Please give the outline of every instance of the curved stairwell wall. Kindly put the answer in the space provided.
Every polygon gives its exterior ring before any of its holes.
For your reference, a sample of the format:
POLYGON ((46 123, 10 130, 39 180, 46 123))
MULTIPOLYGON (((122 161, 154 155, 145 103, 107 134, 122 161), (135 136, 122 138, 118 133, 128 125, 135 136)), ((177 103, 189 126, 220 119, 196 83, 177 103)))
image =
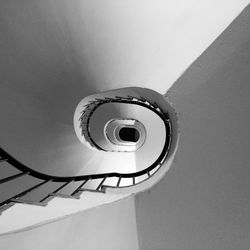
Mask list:
POLYGON ((1 19, 1 43, 0 72, 1 78, 0 109, 1 119, 0 136, 1 146, 8 152, 24 164, 29 165, 32 161, 32 166, 35 170, 50 174, 55 173, 62 176, 82 174, 85 170, 78 162, 91 163, 94 158, 82 153, 80 144, 75 135, 72 125, 72 121, 75 108, 81 99, 86 96, 101 91, 134 86, 151 88, 163 94, 200 53, 204 51, 209 45, 242 9, 246 1, 226 1, 226 10, 223 3, 212 2, 200 4, 195 1, 149 1, 145 2, 137 1, 110 1, 105 2, 81 0, 75 1, 17 1, 5 2, 1 3, 0 13, 1 19), (221 9, 227 14, 221 16, 221 9))
POLYGON ((123 200, 87 210, 50 223, 45 225, 41 225, 37 227, 32 227, 16 233, 3 235, 0 238, 1 249, 7 250, 22 249, 29 250, 33 249, 40 250, 50 249, 57 250, 71 250, 78 249, 95 250, 99 249, 108 250, 138 250, 138 244, 136 223, 133 197, 123 199, 123 200))
POLYGON ((180 129, 179 146, 173 163, 167 176, 149 191, 136 195, 135 202, 139 243, 140 249, 147 250, 183 249, 190 250, 210 249, 217 250, 244 250, 250 248, 250 195, 250 129, 250 35, 250 5, 241 14, 221 35, 191 66, 178 80, 166 95, 178 112, 180 129))
MULTIPOLYGON (((13 156, 25 162, 24 150, 38 163, 31 166, 37 170, 47 172, 55 172, 61 175, 70 174, 79 174, 83 167, 73 163, 77 160, 92 161, 79 153, 79 143, 73 131, 72 121, 74 110, 78 102, 85 96, 99 91, 131 86, 150 87, 163 94, 190 63, 211 43, 239 12, 247 1, 227 1, 203 3, 181 1, 174 3, 160 1, 154 4, 150 1, 143 5, 140 1, 118 5, 111 1, 102 5, 94 1, 79 1, 73 2, 47 0, 43 1, 6 2, 1 4, 0 12, 1 20, 0 27, 3 34, 0 38, 1 46, 0 68, 1 78, 0 106, 1 116, 0 138, 1 146, 16 152, 13 156), (57 163, 59 159, 71 168, 63 168, 57 163), (39 159, 47 159, 47 164, 39 164, 39 159), (225 11, 226 15, 221 15, 221 10, 225 11), (203 15, 210 12, 214 15, 203 15), (135 9, 130 7, 134 4, 135 9)), ((17 210, 10 208, 9 218, 25 213, 29 210, 17 210)), ((69 183, 69 188, 61 197, 72 196, 68 191, 75 187, 73 183, 69 183)), ((37 192, 33 197, 37 198, 38 204, 44 198, 42 193, 37 192)), ((45 187, 46 191, 51 188, 52 193, 60 187, 49 184, 45 187)), ((24 175, 20 185, 26 184, 24 175)), ((42 184, 35 179, 33 185, 42 184)), ((98 199, 93 193, 93 200, 98 199)), ((105 202, 113 200, 108 198, 105 202)), ((4 190, 3 195, 8 195, 4 190)))

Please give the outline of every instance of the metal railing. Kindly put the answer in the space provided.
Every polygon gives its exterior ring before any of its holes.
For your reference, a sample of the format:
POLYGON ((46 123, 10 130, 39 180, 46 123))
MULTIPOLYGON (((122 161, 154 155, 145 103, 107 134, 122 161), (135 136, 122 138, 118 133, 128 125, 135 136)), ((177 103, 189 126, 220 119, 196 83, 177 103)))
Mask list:
MULTIPOLYGON (((0 213, 16 203, 24 203, 45 206, 53 197, 79 198, 81 193, 85 191, 104 192, 106 186, 119 188, 125 186, 121 184, 124 179, 131 179, 131 186, 135 185, 151 177, 161 166, 167 157, 171 143, 171 132, 172 134, 171 122, 167 113, 162 111, 156 102, 152 103, 142 97, 127 96, 125 97, 116 96, 115 98, 96 99, 87 105, 84 110, 89 112, 87 117, 84 111, 81 116, 82 122, 82 132, 93 146, 97 146, 88 133, 88 122, 92 113, 93 113, 96 108, 105 103, 109 102, 129 103, 143 106, 160 116, 164 123, 167 133, 164 146, 161 153, 154 163, 141 171, 133 173, 115 173, 117 172, 99 174, 75 176, 69 176, 65 177, 48 175, 34 170, 23 164, 8 153, 2 148, 0 148, 0 171, 2 167, 2 163, 7 163, 9 167, 15 168, 19 173, 1 179, 0 180, 0 188, 2 195, 0 195, 0 213), (6 195, 2 192, 8 192, 12 187, 17 185, 21 186, 12 194, 6 195), (117 182, 115 182, 113 180, 117 178, 117 182), (110 181, 112 178, 112 185, 110 181)), ((1 178, 1 170, 0 172, 0 178, 1 178)))

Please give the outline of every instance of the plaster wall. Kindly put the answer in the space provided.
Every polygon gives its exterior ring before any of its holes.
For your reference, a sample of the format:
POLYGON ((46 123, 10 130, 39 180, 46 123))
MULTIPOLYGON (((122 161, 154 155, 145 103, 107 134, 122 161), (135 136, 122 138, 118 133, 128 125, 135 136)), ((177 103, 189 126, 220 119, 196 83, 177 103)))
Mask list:
POLYGON ((56 221, 34 227, 21 231, 0 236, 0 250, 35 250, 72 250, 76 249, 97 250, 101 249, 106 250, 138 250, 138 246, 136 225, 134 205, 134 201, 133 197, 98 207, 72 215, 56 221))
POLYGON ((204 51, 241 11, 249 0, 212 0, 206 1, 188 0, 158 0, 135 0, 122 1, 112 0, 101 1, 95 0, 76 0, 72 1, 64 0, 12 0, 0 2, 0 73, 1 77, 0 88, 0 111, 1 115, 0 132, 1 147, 24 164, 38 171, 52 175, 65 176, 80 175, 85 173, 85 169, 91 168, 92 162, 97 161, 101 168, 102 159, 97 158, 95 154, 82 145, 77 138, 73 126, 73 117, 76 106, 82 98, 96 92, 131 86, 146 87, 151 88, 163 94, 193 61, 204 51))
POLYGON ((157 185, 147 192, 138 194, 135 201, 140 250, 201 250, 245 250, 250 248, 250 151, 250 32, 250 7, 247 7, 243 12, 229 27, 192 65, 177 81, 166 95, 178 113, 180 130, 179 146, 173 163, 168 173, 157 185))
MULTIPOLYGON (((179 115, 181 136, 177 157, 167 176, 154 189, 136 196, 137 231, 132 198, 84 212, 62 220, 21 232, 0 236, 0 246, 5 249, 94 249, 138 249, 136 232, 139 232, 140 250, 163 249, 179 250, 220 249, 248 249, 250 245, 249 234, 250 229, 249 212, 249 119, 248 110, 250 102, 249 48, 249 7, 184 74, 167 94, 167 98, 172 102, 179 115)), ((79 26, 83 20, 77 9, 84 6, 79 2, 75 5, 66 5, 66 10, 56 8, 52 0, 48 4, 25 1, 26 5, 18 4, 13 0, 1 6, 2 30, 7 33, 1 37, 1 76, 2 108, 8 102, 9 108, 5 118, 6 124, 1 123, 1 131, 8 131, 18 116, 22 122, 24 113, 27 120, 38 121, 40 128, 47 128, 51 126, 51 122, 60 121, 60 129, 51 130, 51 134, 59 133, 57 145, 51 145, 51 139, 49 135, 45 138, 50 146, 49 153, 54 152, 51 148, 62 145, 68 145, 69 137, 60 135, 60 130, 67 130, 71 120, 71 114, 74 106, 83 93, 88 94, 95 90, 118 87, 117 82, 145 82, 148 87, 161 86, 160 90, 168 88, 176 78, 214 39, 230 22, 248 1, 230 1, 203 5, 193 11, 193 6, 198 6, 195 1, 181 12, 184 16, 179 23, 179 15, 172 16, 167 36, 160 39, 160 48, 168 48, 164 54, 167 61, 162 60, 162 49, 155 53, 154 49, 149 51, 144 48, 153 48, 159 43, 154 39, 139 50, 136 58, 130 63, 131 55, 126 57, 115 57, 128 45, 139 45, 142 41, 125 40, 117 35, 111 42, 104 31, 100 39, 91 33, 88 41, 71 27, 69 23, 76 27, 83 27, 84 32, 91 32, 86 26, 79 26), (212 23, 210 16, 204 16, 209 7, 214 16, 212 23), (106 51, 105 56, 101 53, 92 58, 95 51, 106 51), (180 33, 170 27, 181 27, 185 26, 180 33), (161 70, 152 74, 152 65, 155 70, 160 66, 161 70), (69 105, 61 98, 60 93, 69 101, 69 105), (121 40, 123 46, 112 49, 114 45, 120 44, 121 40), (111 83, 110 85, 100 84, 104 74, 104 83, 111 83), (131 70, 140 64, 138 72, 131 70), (87 49, 82 50, 84 44, 90 44, 87 49), (105 64, 110 55, 112 59, 109 64, 105 64), (228 11, 229 15, 223 15, 224 8, 228 11), (197 20, 202 20, 203 26, 198 24, 197 20), (156 56, 151 64, 152 55, 156 56), (75 57, 81 51, 80 58, 75 57), (201 40, 206 34, 211 35, 201 40), (133 71, 133 75, 125 74, 133 71), (57 41, 62 41, 59 47, 57 41), (190 27, 197 27, 193 31, 190 27), (216 26, 217 22, 223 25, 216 26), (142 56, 145 51, 149 52, 142 56)), ((108 13, 113 9, 116 14, 117 8, 104 10, 104 18, 93 23, 98 32, 102 23, 111 36, 121 29, 108 25, 121 17, 114 15, 110 21, 108 13)), ((149 3, 136 28, 130 35, 140 34, 141 23, 148 19, 149 3)), ((11 139, 19 143, 13 143, 21 158, 20 145, 25 133, 19 133, 11 139)), ((161 18, 156 20, 160 34, 166 12, 161 12, 161 18)), ((34 141, 32 130, 37 132, 37 127, 29 125, 29 140, 34 141)), ((10 142, 8 133, 1 134, 1 141, 10 142)), ((92 11, 85 17, 92 23, 92 11)), ((37 147, 29 147, 26 152, 36 151, 37 147)), ((157 13, 161 5, 157 5, 152 13, 157 13)), ((129 12, 131 8, 129 4, 123 7, 129 12)), ((172 8, 178 13, 177 5, 173 4, 172 8)), ((138 46, 129 52, 137 51, 138 46)), ((147 31, 142 38, 148 37, 147 31)), ((154 33, 154 25, 150 30, 154 33)), ((99 8, 96 13, 102 13, 99 8)))

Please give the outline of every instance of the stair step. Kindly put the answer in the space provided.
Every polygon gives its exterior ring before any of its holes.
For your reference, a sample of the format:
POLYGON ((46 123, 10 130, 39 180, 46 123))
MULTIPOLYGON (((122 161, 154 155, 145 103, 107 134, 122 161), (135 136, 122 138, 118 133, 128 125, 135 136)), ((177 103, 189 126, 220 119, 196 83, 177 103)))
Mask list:
POLYGON ((108 179, 107 177, 103 184, 103 186, 107 186, 116 187, 119 180, 119 177, 109 177, 108 179))
POLYGON ((87 108, 87 109, 84 110, 84 116, 87 117, 92 113, 92 109, 87 108))
POLYGON ((1 162, 0 163, 0 183, 5 181, 1 181, 4 179, 21 173, 21 171, 20 171, 11 165, 7 163, 9 162, 3 161, 1 162))
POLYGON ((156 171, 157 173, 157 171, 161 166, 159 164, 158 166, 151 170, 150 172, 150 176, 152 176, 156 171))
POLYGON ((46 182, 42 185, 28 193, 18 198, 14 201, 20 203, 24 203, 36 205, 46 205, 48 201, 47 199, 50 195, 50 193, 52 193, 66 183, 47 181, 49 182, 46 182))
POLYGON ((121 180, 119 184, 119 188, 120 187, 130 186, 133 185, 133 178, 132 177, 130 178, 121 178, 121 180))
POLYGON ((83 184, 84 184, 85 181, 73 181, 67 184, 62 188, 58 191, 50 194, 53 196, 56 196, 68 198, 79 198, 79 197, 74 195, 75 191, 83 184))
POLYGON ((86 191, 97 192, 104 192, 101 189, 102 185, 104 182, 106 178, 101 178, 99 179, 91 179, 85 182, 83 186, 76 191, 74 195, 77 197, 79 197, 82 193, 82 192, 86 191))
POLYGON ((32 177, 28 175, 23 175, 16 178, 0 184, 0 205, 6 203, 8 203, 10 199, 14 198, 20 194, 28 190, 33 187, 42 182, 42 180, 32 177))
POLYGON ((102 179, 91 179, 85 183, 81 188, 81 189, 86 190, 93 191, 91 190, 95 191, 98 191, 100 189, 101 185, 102 184, 104 180, 102 179))
POLYGON ((147 173, 142 175, 141 175, 137 177, 135 177, 135 182, 136 184, 148 179, 148 177, 149 177, 147 173))

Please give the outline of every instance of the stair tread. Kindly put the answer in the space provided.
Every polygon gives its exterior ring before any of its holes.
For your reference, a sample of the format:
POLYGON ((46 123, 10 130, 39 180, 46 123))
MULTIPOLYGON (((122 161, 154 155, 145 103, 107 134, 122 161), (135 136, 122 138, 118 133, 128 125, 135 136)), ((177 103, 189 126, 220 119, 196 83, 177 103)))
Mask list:
POLYGON ((42 180, 32 177, 28 175, 24 175, 17 178, 4 183, 0 184, 0 204, 3 203, 9 199, 10 199, 16 196, 21 193, 26 191, 36 185, 42 182, 42 180))
POLYGON ((14 175, 21 173, 20 171, 8 163, 8 162, 3 161, 1 162, 0 163, 0 182, 1 180, 14 175))
POLYGON ((57 192, 52 194, 56 196, 58 195, 59 196, 72 196, 75 191, 76 191, 78 187, 84 183, 86 181, 74 181, 76 182, 71 182, 69 183, 64 187, 57 192))
POLYGON ((57 189, 61 187, 61 186, 66 183, 56 182, 48 182, 43 185, 35 189, 27 194, 23 196, 18 199, 18 202, 28 203, 32 203, 36 204, 37 203, 42 202, 42 200, 46 198, 49 194, 53 192, 57 189))

